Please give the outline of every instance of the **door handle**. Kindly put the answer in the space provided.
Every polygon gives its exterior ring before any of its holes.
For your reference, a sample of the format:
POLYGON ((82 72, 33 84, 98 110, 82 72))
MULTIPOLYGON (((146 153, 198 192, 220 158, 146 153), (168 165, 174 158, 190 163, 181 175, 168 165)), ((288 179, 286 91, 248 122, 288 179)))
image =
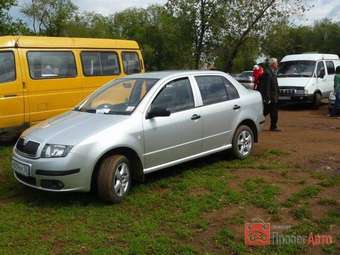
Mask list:
POLYGON ((196 120, 201 118, 201 116, 197 114, 193 114, 195 115, 192 115, 191 120, 196 120))
POLYGON ((237 110, 241 108, 241 106, 237 105, 236 104, 233 108, 233 110, 237 110))
POLYGON ((9 94, 2 96, 5 98, 10 98, 17 97, 17 95, 15 94, 9 94))

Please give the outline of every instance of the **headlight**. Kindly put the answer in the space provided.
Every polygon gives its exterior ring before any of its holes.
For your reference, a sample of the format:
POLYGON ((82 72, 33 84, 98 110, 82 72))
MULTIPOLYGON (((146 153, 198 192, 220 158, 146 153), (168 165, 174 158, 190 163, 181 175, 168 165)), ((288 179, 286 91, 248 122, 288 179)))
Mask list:
POLYGON ((53 158, 66 157, 71 150, 73 146, 65 145, 47 144, 46 144, 43 149, 41 157, 44 158, 53 158))

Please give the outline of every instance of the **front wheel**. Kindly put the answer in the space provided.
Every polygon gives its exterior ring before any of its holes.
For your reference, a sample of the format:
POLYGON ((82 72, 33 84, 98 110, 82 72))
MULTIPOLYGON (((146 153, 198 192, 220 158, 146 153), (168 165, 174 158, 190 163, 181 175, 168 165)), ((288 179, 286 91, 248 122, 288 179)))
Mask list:
POLYGON ((312 106, 313 109, 319 109, 319 108, 321 104, 321 94, 319 93, 315 93, 314 96, 312 106))
POLYGON ((252 130, 248 126, 242 125, 242 126, 238 127, 233 138, 232 145, 233 155, 238 159, 244 159, 246 158, 252 153, 254 145, 254 134, 252 130))
POLYGON ((130 163, 126 157, 122 155, 113 155, 104 159, 100 167, 97 180, 97 184, 98 196, 103 200, 107 202, 113 203, 117 203, 122 201, 122 200, 128 192, 130 188, 131 184, 130 163))

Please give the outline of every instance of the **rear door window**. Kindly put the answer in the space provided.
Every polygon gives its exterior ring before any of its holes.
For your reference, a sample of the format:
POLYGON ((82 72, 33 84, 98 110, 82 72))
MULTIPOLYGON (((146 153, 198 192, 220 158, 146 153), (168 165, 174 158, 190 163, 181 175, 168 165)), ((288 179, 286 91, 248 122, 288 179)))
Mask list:
POLYGON ((335 67, 333 61, 326 61, 327 71, 329 76, 330 75, 335 74, 335 67))
POLYGON ((14 53, 9 51, 10 52, 0 52, 0 83, 4 83, 13 81, 17 80, 16 79, 15 60, 14 53))
POLYGON ((225 85, 225 82, 221 76, 212 76, 208 75, 210 76, 199 76, 195 77, 196 80, 201 94, 204 105, 208 105, 226 101, 228 100, 227 89, 225 85))
POLYGON ((74 56, 72 52, 50 52, 52 51, 46 52, 47 51, 41 52, 36 51, 32 52, 27 53, 29 67, 30 71, 30 75, 32 79, 44 79, 67 78, 77 77, 77 72, 75 60, 74 56))
POLYGON ((123 61, 124 71, 126 74, 130 74, 137 73, 141 72, 141 67, 139 57, 137 53, 135 52, 122 52, 122 57, 123 61))
POLYGON ((81 55, 81 59, 83 68, 83 72, 85 76, 110 76, 120 74, 120 70, 118 56, 115 52, 82 52, 81 55))

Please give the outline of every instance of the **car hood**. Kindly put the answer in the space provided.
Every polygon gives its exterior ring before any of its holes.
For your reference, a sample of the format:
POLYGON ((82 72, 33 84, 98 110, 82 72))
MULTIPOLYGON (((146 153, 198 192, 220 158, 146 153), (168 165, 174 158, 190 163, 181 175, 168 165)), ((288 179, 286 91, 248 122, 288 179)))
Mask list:
POLYGON ((282 78, 278 78, 278 83, 280 87, 285 87, 283 86, 292 87, 303 87, 307 86, 310 81, 313 78, 311 77, 280 77, 282 78))
POLYGON ((40 123, 24 132, 23 136, 41 143, 61 144, 70 145, 75 145, 96 134, 107 129, 111 128, 128 119, 130 116, 120 115, 109 115, 88 113, 76 111, 71 111, 40 123))

